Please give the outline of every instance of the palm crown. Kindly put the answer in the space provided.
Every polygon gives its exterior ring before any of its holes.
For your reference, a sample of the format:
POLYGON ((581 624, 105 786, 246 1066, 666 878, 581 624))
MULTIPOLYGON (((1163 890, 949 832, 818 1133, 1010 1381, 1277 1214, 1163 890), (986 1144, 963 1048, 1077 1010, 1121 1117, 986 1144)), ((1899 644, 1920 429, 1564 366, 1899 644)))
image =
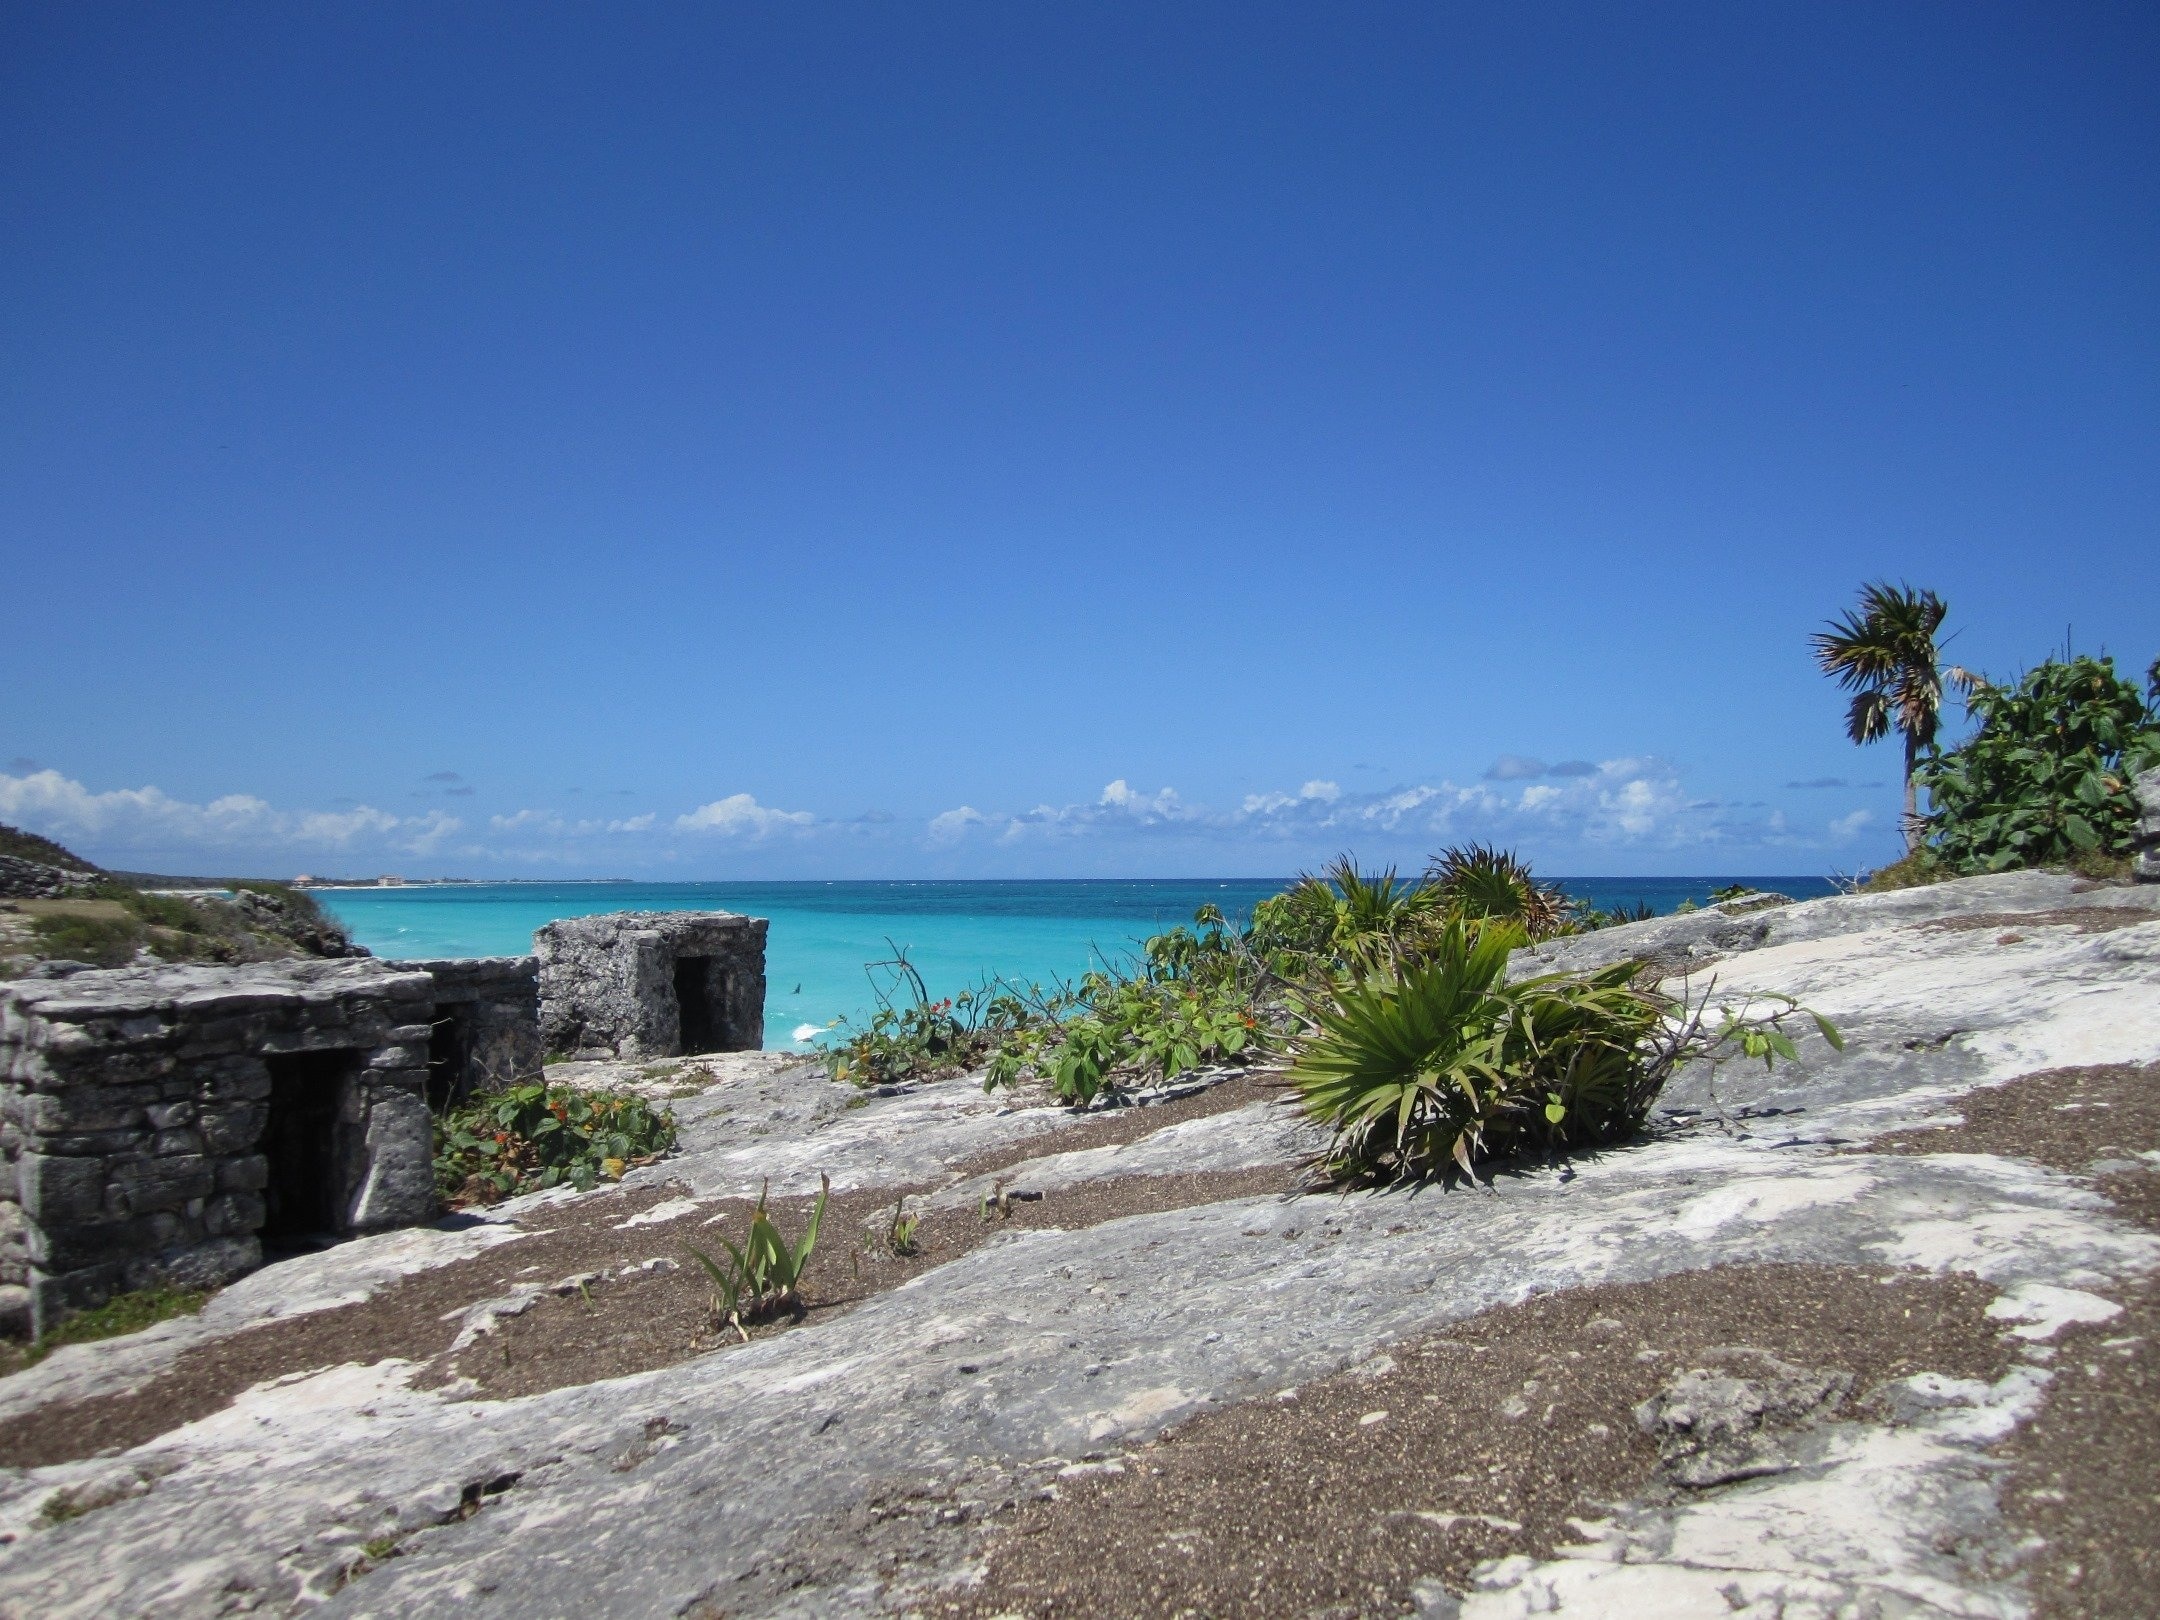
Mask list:
POLYGON ((1948 610, 1936 593, 1878 582, 1864 586, 1858 605, 1812 637, 1819 666, 1853 694, 1847 713, 1847 733, 1856 744, 1872 743, 1896 728, 1905 743, 1905 829, 1908 848, 1917 848, 1920 829, 1914 771, 1920 751, 1933 743, 1938 729, 1943 695, 1943 671, 1939 668, 1936 634, 1948 610))

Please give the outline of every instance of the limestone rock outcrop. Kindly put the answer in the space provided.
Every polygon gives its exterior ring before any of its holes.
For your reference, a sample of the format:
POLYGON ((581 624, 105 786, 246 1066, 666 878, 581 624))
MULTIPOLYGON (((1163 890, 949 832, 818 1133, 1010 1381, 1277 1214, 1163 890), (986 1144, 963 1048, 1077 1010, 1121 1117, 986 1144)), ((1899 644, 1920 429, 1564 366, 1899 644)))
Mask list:
POLYGON ((2160 882, 2160 766, 2139 775, 2133 783, 2141 806, 2135 868, 2136 877, 2145 882, 2160 882))
MULTIPOLYGON (((1081 1225, 1013 1229, 842 1311, 630 1376, 500 1400, 416 1384, 413 1362, 366 1355, 254 1387, 223 1410, 120 1455, 0 1472, 0 1609, 43 1616, 198 1616, 314 1605, 341 1616, 520 1620, 534 1614, 808 1616, 943 1612, 995 1550, 998 1504, 1054 1494, 1080 1471, 1114 1467, 1173 1424, 1240 1401, 1269 1401, 1503 1306, 1594 1286, 1647 1284, 1714 1267, 1825 1266, 1986 1288, 2008 1371, 1991 1379, 1941 1377, 1923 1360, 1889 1389, 1845 1389, 1843 1348, 1827 1341, 1802 1364, 1678 1362, 1646 1420, 1668 1454, 1670 1486, 1573 1524, 1581 1544, 1484 1561, 1466 1587, 1419 1583, 1419 1612, 1469 1617, 1641 1614, 2024 1615, 2027 1541, 2008 1517, 1998 1446, 2040 1412, 2051 1381, 2091 1377, 2058 1339, 2123 1311, 2160 1267, 2160 1239, 2103 1193, 2107 1175, 2149 1174, 2126 1152, 2115 1171, 1919 1140, 1987 1089, 2064 1069, 2160 1064, 2160 888, 2020 875, 1614 929, 1522 957, 1521 970, 1664 952, 1720 996, 1789 993, 1838 1022, 1844 1054, 1809 1034, 1791 1064, 1680 1075, 1648 1139, 1564 1165, 1527 1165, 1476 1191, 1238 1197, 1081 1225)), ((683 1156, 634 1175, 683 1185, 685 1202, 790 1186, 955 1187, 996 1147, 1033 1156, 999 1172, 1056 1200, 1079 1177, 1191 1172, 1302 1149, 1293 1132, 1188 1126, 1173 1143, 1094 1155, 1061 1152, 1071 1115, 985 1095, 967 1079, 885 1098, 847 1095, 809 1067, 718 1084, 681 1104, 683 1156)), ((206 1336, 244 1334, 271 1313, 342 1309, 390 1277, 498 1245, 543 1244, 568 1195, 548 1194, 461 1227, 374 1236, 243 1279, 198 1319, 107 1347, 78 1345, 0 1384, 0 1414, 139 1381, 206 1336)))

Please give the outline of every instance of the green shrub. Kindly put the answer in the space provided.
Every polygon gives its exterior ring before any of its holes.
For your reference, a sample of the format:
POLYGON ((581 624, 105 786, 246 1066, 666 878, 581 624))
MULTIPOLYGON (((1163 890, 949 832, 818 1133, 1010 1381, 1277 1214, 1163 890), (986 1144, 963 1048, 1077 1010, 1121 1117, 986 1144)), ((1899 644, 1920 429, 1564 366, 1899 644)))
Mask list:
POLYGON ((877 1003, 869 1019, 859 1027, 839 1019, 819 1054, 833 1078, 863 1087, 923 1081, 966 1072, 984 1060, 1011 1031, 1054 1017, 1071 998, 1070 992, 1046 994, 1034 986, 1021 991, 994 979, 956 996, 933 1000, 904 947, 893 946, 893 957, 868 966, 877 1003))
POLYGON ((1888 865, 1865 874, 1858 884, 1859 891, 1870 893, 1889 892, 1923 886, 1942 881, 1956 875, 1925 845, 1920 849, 1888 865))
POLYGON ((1168 1080, 1199 1066, 1243 1063, 1262 1051, 1271 1035, 1260 1006, 1270 976, 1243 936, 1231 930, 1217 907, 1205 906, 1195 913, 1194 927, 1178 927, 1148 940, 1136 972, 1091 972, 1073 989, 1019 1003, 1027 1016, 1000 1024, 984 1083, 986 1090, 1014 1083, 1030 1073, 1045 1078, 1061 1101, 1079 1107, 1131 1080, 1156 1074, 1168 1080))
POLYGON ((100 869, 54 841, 5 824, 0 824, 0 855, 16 858, 80 873, 97 873, 100 869))
POLYGON ((50 959, 84 962, 101 967, 118 967, 133 961, 148 937, 142 926, 131 917, 108 917, 67 914, 38 915, 32 922, 32 932, 41 954, 50 959))
MULTIPOLYGON (((829 1196, 829 1179, 821 1174, 821 1189, 801 1239, 791 1247, 783 1238, 767 1210, 768 1181, 762 1188, 744 1243, 739 1247, 722 1236, 720 1240, 727 1259, 722 1263, 692 1246, 689 1251, 707 1274, 713 1288, 713 1307, 716 1320, 732 1326, 747 1341, 746 1323, 787 1311, 802 1314, 799 1286, 816 1247, 829 1196)), ((907 1234, 912 1248, 912 1221, 907 1234)))
POLYGON ((606 1180, 618 1180, 628 1168, 653 1162, 675 1145, 676 1127, 671 1111, 630 1094, 530 1083, 476 1101, 437 1119, 435 1168, 438 1191, 450 1205, 494 1202, 515 1193, 544 1190, 564 1183, 586 1191, 606 1180))
POLYGON ((1367 875, 1347 853, 1317 875, 1304 875, 1282 893, 1257 904, 1247 938, 1251 950, 1284 982, 1306 981, 1364 968, 1417 951, 1447 917, 1446 897, 1432 882, 1400 880, 1393 868, 1367 875))
POLYGON ((1577 908, 1559 888, 1536 879, 1529 866, 1511 852, 1476 843, 1445 849, 1430 865, 1425 876, 1453 918, 1506 920, 1517 924, 1532 941, 1568 931, 1577 908))
POLYGON ((869 971, 888 975, 874 1012, 861 1027, 840 1023, 822 1053, 832 1075, 863 1086, 916 1081, 983 1068, 986 1090, 1040 1077, 1061 1101, 1078 1106, 1152 1077, 1171 1079, 1200 1066, 1251 1064, 1280 1041, 1291 996, 1423 959, 1454 920, 1509 918, 1544 936, 1583 927, 1576 905, 1509 853, 1475 845, 1442 852, 1423 879, 1403 880, 1393 869, 1367 874, 1347 855, 1257 905, 1250 925, 1237 929, 1213 906, 1200 907, 1191 923, 1148 938, 1136 964, 1089 973, 1075 985, 1017 987, 997 979, 956 997, 933 1001, 902 949, 869 971))
POLYGON ((1956 748, 1932 755, 1918 766, 1917 779, 1930 798, 1926 849, 1949 872, 1970 873, 2088 862, 2117 863, 2131 851, 2138 813, 2130 779, 2160 763, 2160 707, 2115 673, 2112 659, 2080 657, 2041 664, 2010 686, 1974 680, 1966 702, 1980 723, 1978 733, 1956 748))
MULTIPOLYGON (((1472 1174, 1479 1159, 1608 1143, 1638 1130, 1677 1065, 1727 1046, 1768 1062, 1795 1052, 1780 1024, 1802 1010, 1779 997, 1766 1017, 1745 1005, 1708 1030, 1702 1008, 1685 1007, 1633 983, 1638 965, 1628 961, 1588 975, 1546 975, 1509 985, 1505 979, 1508 954, 1527 940, 1514 924, 1457 922, 1446 929, 1423 959, 1338 985, 1305 1008, 1307 1030, 1296 1043, 1289 1078, 1309 1113, 1334 1133, 1321 1165, 1334 1180, 1355 1183, 1388 1183, 1472 1174)), ((1824 1037, 1839 1045, 1835 1028, 1817 1018, 1824 1037)))

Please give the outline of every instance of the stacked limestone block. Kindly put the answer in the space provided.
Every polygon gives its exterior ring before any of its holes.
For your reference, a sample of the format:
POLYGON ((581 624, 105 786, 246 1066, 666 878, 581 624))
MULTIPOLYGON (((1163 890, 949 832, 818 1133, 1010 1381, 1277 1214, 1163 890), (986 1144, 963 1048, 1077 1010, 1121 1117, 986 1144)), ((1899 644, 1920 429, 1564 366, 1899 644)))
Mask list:
POLYGON ((541 1037, 549 1052, 639 1058, 675 1056, 688 1051, 756 1050, 762 1048, 767 920, 723 912, 622 912, 560 920, 543 926, 534 936, 539 968, 541 1037), (700 1005, 685 1010, 678 992, 693 994, 700 1005))
POLYGON ((538 1020, 538 962, 533 956, 405 961, 399 966, 429 973, 434 982, 431 1102, 444 1107, 542 1078, 543 1057, 538 1020))
POLYGON ((424 1097, 433 983, 429 975, 367 960, 77 970, 0 985, 0 1196, 9 1199, 20 1248, 7 1264, 4 1306, 42 1330, 63 1309, 94 1305, 118 1292, 160 1284, 213 1286, 259 1265, 271 1167, 263 1142, 272 1088, 270 1060, 301 1053, 330 1054, 320 1167, 330 1183, 321 1191, 335 1233, 356 1233, 430 1220, 434 1211, 431 1122, 424 1097))
POLYGON ((2141 813, 2134 874, 2142 881, 2160 882, 2160 767, 2140 774, 2133 783, 2139 801, 2141 813))

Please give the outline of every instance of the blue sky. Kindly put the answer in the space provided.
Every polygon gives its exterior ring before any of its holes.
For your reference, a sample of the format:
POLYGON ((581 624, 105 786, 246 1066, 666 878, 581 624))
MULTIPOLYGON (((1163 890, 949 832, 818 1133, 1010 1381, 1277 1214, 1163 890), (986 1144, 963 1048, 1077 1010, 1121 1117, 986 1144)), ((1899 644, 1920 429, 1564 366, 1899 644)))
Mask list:
POLYGON ((2160 13, 2147 6, 99 6, 0 6, 0 529, 9 599, 0 653, 0 813, 117 864, 169 870, 838 876, 1279 874, 1336 851, 1410 861, 1453 837, 1499 838, 1555 874, 1849 871, 1894 852, 1896 760, 1848 746, 1805 636, 1877 575, 1933 586, 1951 601, 1958 661, 2006 674, 2073 640, 2143 668, 2160 644, 2160 13))

